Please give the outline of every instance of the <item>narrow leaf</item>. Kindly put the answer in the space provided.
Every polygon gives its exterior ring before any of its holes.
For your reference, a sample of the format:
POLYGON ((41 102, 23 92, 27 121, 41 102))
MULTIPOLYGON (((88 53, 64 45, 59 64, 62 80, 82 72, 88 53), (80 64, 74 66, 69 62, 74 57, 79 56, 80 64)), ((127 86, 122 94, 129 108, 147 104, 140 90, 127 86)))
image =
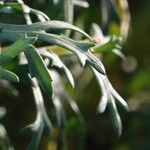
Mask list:
POLYGON ((104 37, 99 44, 98 44, 94 47, 92 48, 94 52, 98 53, 109 52, 113 50, 114 49, 121 49, 121 38, 119 38, 115 36, 110 36, 112 37, 104 37))
MULTIPOLYGON (((1 33, 0 31, 1 38, 5 38, 9 40, 8 34, 7 36, 5 35, 6 33, 9 34, 13 34, 13 33, 17 35, 15 36, 19 36, 16 34, 21 33, 19 34, 24 33, 29 33, 27 32, 31 33, 36 31, 43 31, 54 32, 59 30, 63 30, 67 29, 76 31, 84 35, 91 40, 90 36, 86 33, 80 29, 68 23, 61 21, 50 20, 50 21, 45 22, 41 22, 30 24, 32 25, 16 25, 10 24, 0 23, 1 33)), ((14 40, 12 39, 11 39, 10 40, 14 40)))
POLYGON ((32 131, 32 137, 30 142, 27 148, 29 150, 38 149, 38 147, 40 143, 42 136, 42 135, 44 131, 45 130, 47 134, 48 135, 50 136, 51 135, 52 127, 51 123, 49 119, 45 109, 43 97, 40 89, 36 80, 37 79, 32 79, 30 78, 33 83, 34 86, 32 88, 34 97, 37 110, 37 114, 36 119, 31 125, 26 126, 23 130, 24 131, 29 131, 30 134, 32 131))
POLYGON ((106 109, 106 107, 108 103, 108 96, 105 94, 103 94, 99 103, 98 107, 98 111, 99 113, 103 113, 106 109))
POLYGON ((122 125, 120 117, 118 112, 117 109, 114 98, 111 96, 110 95, 110 99, 108 104, 108 108, 110 116, 110 118, 112 122, 112 124, 117 135, 120 136, 122 132, 122 125))
POLYGON ((73 4, 84 8, 88 8, 89 7, 89 3, 88 2, 84 0, 79 0, 81 1, 77 0, 73 0, 73 4))
POLYGON ((36 49, 32 46, 30 46, 26 52, 25 50, 25 55, 28 61, 28 64, 32 77, 36 77, 39 83, 45 92, 50 96, 51 96, 52 92, 51 81, 52 81, 49 73, 48 70, 43 61, 42 58, 36 49))
POLYGON ((38 34, 40 39, 46 42, 55 44, 62 47, 67 49, 71 51, 76 54, 80 61, 83 67, 86 63, 86 62, 88 63, 101 73, 104 74, 105 74, 105 70, 103 65, 100 60, 93 55, 92 54, 89 50, 89 49, 93 44, 94 43, 85 42, 81 42, 75 41, 69 38, 62 36, 60 36, 52 34, 46 33, 42 33, 38 32, 37 34, 38 34))
POLYGON ((62 104, 61 101, 57 95, 54 95, 53 98, 53 103, 55 107, 57 119, 58 124, 60 128, 64 128, 66 123, 66 117, 64 109, 62 104))
MULTIPOLYGON (((35 37, 27 37, 26 33, 24 36, 23 36, 8 48, 3 52, 0 54, 0 65, 1 65, 8 62, 15 57, 21 52, 26 50, 29 46, 35 42, 37 38, 35 37)), ((9 36, 8 34, 7 36, 9 36)))
POLYGON ((3 79, 8 80, 14 82, 19 82, 19 80, 18 76, 14 73, 10 71, 3 69, 0 67, 0 79, 3 79))
POLYGON ((72 86, 73 88, 74 86, 74 80, 72 75, 68 68, 67 68, 58 56, 58 55, 55 54, 55 53, 45 50, 39 50, 40 54, 45 57, 51 59, 52 64, 51 65, 59 68, 62 69, 65 73, 67 77, 70 82, 70 83, 72 86))
POLYGON ((74 9, 73 0, 60 0, 58 3, 60 10, 61 8, 60 12, 62 12, 62 20, 64 21, 72 24, 73 22, 73 18, 74 14, 72 13, 74 13, 74 9))

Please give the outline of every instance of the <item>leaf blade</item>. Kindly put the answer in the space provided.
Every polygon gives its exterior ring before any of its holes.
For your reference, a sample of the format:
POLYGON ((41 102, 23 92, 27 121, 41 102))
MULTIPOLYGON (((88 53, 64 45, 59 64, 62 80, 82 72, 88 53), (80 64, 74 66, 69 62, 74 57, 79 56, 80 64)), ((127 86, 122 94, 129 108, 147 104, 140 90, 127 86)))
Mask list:
POLYGON ((33 46, 30 46, 26 52, 25 50, 25 55, 28 61, 29 67, 32 77, 36 77, 39 83, 45 92, 50 96, 52 95, 52 91, 51 82, 52 80, 49 73, 47 68, 44 63, 40 55, 37 51, 33 46))

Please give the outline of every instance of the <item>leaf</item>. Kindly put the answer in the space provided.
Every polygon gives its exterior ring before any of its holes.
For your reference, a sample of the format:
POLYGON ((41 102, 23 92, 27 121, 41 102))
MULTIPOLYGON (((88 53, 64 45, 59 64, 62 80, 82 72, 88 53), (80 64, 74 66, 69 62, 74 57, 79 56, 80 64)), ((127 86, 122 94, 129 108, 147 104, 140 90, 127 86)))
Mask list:
POLYGON ((122 125, 120 117, 118 112, 117 109, 114 98, 110 95, 110 99, 108 103, 108 108, 110 116, 110 118, 112 122, 112 124, 117 135, 120 136, 121 136, 122 130, 122 125))
POLYGON ((36 120, 30 125, 27 126, 22 130, 27 132, 27 131, 31 132, 32 130, 33 134, 32 138, 27 148, 29 150, 38 149, 39 144, 43 133, 44 131, 45 130, 48 136, 49 135, 50 137, 52 130, 52 126, 45 109, 44 104, 43 95, 42 97, 41 91, 35 78, 34 80, 30 78, 32 81, 34 85, 34 87, 32 87, 33 92, 36 105, 37 111, 37 113, 36 120))
POLYGON ((1 30, 0 35, 0 39, 3 40, 5 39, 13 41, 15 39, 12 39, 16 36, 18 37, 19 34, 27 33, 31 33, 37 31, 45 31, 52 32, 60 30, 65 30, 67 29, 76 31, 84 35, 91 40, 90 36, 86 33, 80 29, 68 23, 61 21, 50 20, 50 21, 34 23, 30 25, 16 25, 10 24, 0 23, 0 28, 1 30), (8 35, 11 35, 11 37, 8 37, 8 35), (6 35, 7 33, 7 37, 6 35))
POLYGON ((88 8, 89 7, 89 3, 87 1, 83 0, 81 1, 77 0, 73 0, 73 4, 84 8, 88 8))
POLYGON ((82 124, 83 126, 83 117, 77 104, 75 100, 74 100, 65 92, 64 87, 60 79, 60 75, 55 71, 54 70, 50 70, 50 73, 53 80, 53 90, 54 88, 53 92, 54 96, 59 98, 59 101, 60 99, 62 103, 65 102, 67 102, 77 117, 81 125, 82 124))
POLYGON ((108 22, 110 15, 110 4, 109 0, 101 0, 101 7, 102 21, 102 25, 105 27, 108 23, 108 22))
POLYGON ((63 70, 65 73, 67 77, 70 82, 70 83, 72 86, 73 88, 74 86, 74 80, 72 75, 68 68, 67 68, 58 56, 59 55, 57 55, 54 53, 46 50, 42 50, 40 49, 39 51, 41 55, 47 58, 51 59, 52 62, 51 65, 59 68, 63 70))
POLYGON ((51 96, 52 92, 51 81, 52 81, 49 73, 48 70, 43 61, 42 58, 35 48, 32 46, 30 46, 26 52, 25 50, 25 55, 27 59, 30 72, 31 72, 31 76, 34 77, 36 77, 43 90, 50 96, 51 96))
POLYGON ((111 2, 115 12, 116 12, 120 20, 120 26, 121 36, 124 38, 122 39, 126 40, 128 35, 131 19, 130 12, 129 10, 128 1, 126 0, 123 1, 111 0, 111 2))
POLYGON ((11 10, 18 11, 20 11, 27 14, 31 13, 35 15, 39 20, 40 21, 45 21, 50 20, 48 16, 41 11, 31 8, 23 3, 9 2, 11 3, 4 3, 0 5, 0 12, 9 12, 13 13, 12 12, 11 10))
MULTIPOLYGON (((8 48, 0 54, 0 65, 4 65, 2 64, 6 63, 15 57, 21 52, 26 50, 29 46, 35 42, 37 38, 35 37, 28 37, 26 34, 23 36, 8 48)), ((7 36, 9 36, 8 34, 7 36)))
POLYGON ((1 86, 5 89, 8 94, 9 92, 9 96, 10 95, 13 97, 18 97, 19 95, 19 91, 7 80, 0 80, 0 82, 1 86))
POLYGON ((37 16, 38 19, 40 19, 38 20, 42 22, 50 20, 50 19, 46 14, 41 11, 31 8, 30 7, 30 12, 37 16))
POLYGON ((2 106, 0 106, 0 119, 2 119, 6 114, 6 108, 2 106))
POLYGON ((98 82, 98 83, 102 90, 103 95, 107 95, 106 94, 108 95, 107 98, 111 97, 107 94, 110 94, 115 98, 117 103, 118 103, 127 111, 129 110, 128 106, 125 101, 116 91, 112 86, 106 75, 103 75, 98 72, 94 68, 90 66, 98 82))
POLYGON ((86 63, 86 62, 91 65, 97 70, 103 74, 105 74, 105 70, 103 65, 100 60, 93 55, 92 54, 88 49, 93 46, 93 43, 85 42, 81 42, 75 41, 69 38, 62 36, 60 36, 52 34, 46 33, 42 33, 38 32, 37 34, 39 35, 39 39, 40 39, 46 42, 55 44, 56 45, 60 46, 69 50, 76 54, 80 61, 83 67, 86 63))
POLYGON ((102 97, 100 102, 98 106, 98 112, 103 113, 105 111, 106 107, 107 106, 108 106, 108 110, 109 110, 113 126, 114 126, 114 129, 118 136, 120 136, 122 131, 122 125, 120 117, 118 112, 117 109, 115 102, 115 100, 126 110, 128 111, 129 109, 126 103, 123 99, 116 91, 112 86, 106 75, 103 75, 98 72, 91 66, 90 66, 97 80, 102 92, 102 97))
POLYGON ((24 5, 20 3, 11 2, 9 3, 3 3, 5 4, 1 5, 1 9, 3 7, 9 7, 15 10, 21 11, 26 13, 30 13, 30 8, 26 5, 24 5))
POLYGON ((106 109, 106 107, 108 103, 108 98, 107 94, 105 94, 103 93, 100 101, 98 107, 98 111, 99 113, 103 113, 106 109))
POLYGON ((29 132, 33 132, 32 138, 28 146, 27 145, 27 150, 32 150, 36 149, 34 150, 38 149, 38 147, 40 143, 42 136, 44 126, 41 118, 40 117, 39 119, 40 115, 38 115, 39 117, 38 116, 34 124, 30 124, 32 125, 25 127, 27 128, 23 128, 25 129, 23 130, 27 132, 27 130, 29 130, 28 133, 29 132))
POLYGON ((14 73, 10 71, 4 69, 0 67, 0 79, 3 79, 8 80, 14 82, 19 82, 19 80, 18 76, 14 73))
POLYGON ((114 49, 121 49, 121 38, 119 38, 116 36, 112 36, 108 37, 104 37, 99 44, 98 44, 92 48, 94 52, 98 53, 109 52, 113 50, 114 49))
POLYGON ((62 20, 64 21, 72 24, 73 23, 74 9, 73 0, 61 0, 58 2, 58 6, 61 10, 60 11, 62 14, 62 20))
POLYGON ((101 42, 101 41, 104 37, 103 32, 99 25, 95 23, 92 23, 92 35, 95 40, 95 44, 96 42, 97 44, 101 42))
POLYGON ((66 117, 64 109, 62 104, 61 101, 58 96, 54 94, 53 99, 53 103, 55 107, 57 120, 59 127, 63 129, 65 127, 66 121, 66 117))

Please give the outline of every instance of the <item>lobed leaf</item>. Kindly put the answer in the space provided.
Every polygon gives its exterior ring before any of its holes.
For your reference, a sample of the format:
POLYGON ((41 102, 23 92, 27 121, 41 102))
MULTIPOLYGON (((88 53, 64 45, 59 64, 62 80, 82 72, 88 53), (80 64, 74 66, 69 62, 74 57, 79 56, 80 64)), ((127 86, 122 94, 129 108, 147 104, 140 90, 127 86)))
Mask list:
POLYGON ((103 65, 100 60, 95 57, 90 51, 87 50, 94 45, 93 43, 85 42, 83 42, 75 41, 69 38, 62 36, 46 33, 37 32, 38 36, 39 34, 39 39, 40 39, 46 42, 55 44, 56 45, 60 46, 69 50, 76 54, 80 61, 83 67, 86 63, 86 62, 93 66, 94 68, 100 72, 100 73, 105 74, 105 70, 103 65))
POLYGON ((114 129, 118 136, 120 136, 122 131, 122 125, 120 117, 118 112, 117 109, 115 102, 115 100, 126 110, 128 111, 129 109, 126 103, 123 99, 116 91, 112 86, 108 79, 106 75, 103 75, 98 72, 94 68, 90 66, 97 80, 99 85, 101 88, 102 93, 102 97, 98 106, 98 111, 101 113, 103 113, 108 105, 108 110, 109 110, 113 126, 114 126, 114 129))
POLYGON ((52 32, 60 30, 65 30, 67 29, 76 31, 84 35, 91 40, 90 36, 86 33, 80 29, 68 23, 61 21, 57 21, 53 20, 53 21, 40 22, 31 24, 32 25, 16 25, 10 24, 0 23, 0 28, 1 30, 0 35, 0 39, 3 40, 3 39, 12 40, 11 38, 6 36, 6 34, 8 35, 12 34, 13 37, 17 36, 18 38, 18 34, 25 33, 31 33, 37 31, 45 31, 52 32), (14 34, 16 35, 13 35, 14 34))
POLYGON ((61 60, 58 56, 58 55, 55 54, 55 53, 45 50, 39 50, 40 54, 45 57, 50 59, 51 61, 51 66, 57 67, 63 70, 65 73, 69 81, 72 86, 73 88, 74 86, 74 80, 72 75, 70 71, 69 70, 61 60))

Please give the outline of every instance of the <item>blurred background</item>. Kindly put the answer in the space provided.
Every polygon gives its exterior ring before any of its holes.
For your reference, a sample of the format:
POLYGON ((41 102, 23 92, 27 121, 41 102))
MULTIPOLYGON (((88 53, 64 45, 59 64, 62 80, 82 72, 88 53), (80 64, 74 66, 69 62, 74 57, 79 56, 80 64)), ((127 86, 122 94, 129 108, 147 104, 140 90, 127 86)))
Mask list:
MULTIPOLYGON (((97 114, 96 109, 101 95, 100 90, 94 77, 88 68, 84 70, 80 68, 79 64, 72 66, 77 61, 73 59, 69 61, 65 58, 61 58, 64 60, 75 76, 76 86, 75 90, 72 90, 64 80, 65 87, 69 94, 76 100, 83 115, 85 124, 84 125, 80 125, 73 113, 66 105, 67 119, 68 122, 66 126, 68 149, 75 150, 79 149, 94 150, 146 150, 150 148, 150 48, 149 50, 150 42, 150 0, 128 0, 131 17, 131 23, 128 37, 124 43, 122 51, 126 56, 126 60, 123 61, 112 53, 103 54, 103 62, 106 68, 107 73, 112 84, 118 92, 127 102, 130 108, 130 112, 124 112, 118 105, 119 112, 121 116, 123 124, 123 132, 120 138, 116 136, 112 127, 107 111, 103 114, 97 114)), ((0 123, 4 125, 5 129, 0 126, 0 149, 3 145, 2 134, 6 129, 10 140, 16 149, 23 149, 29 143, 30 135, 21 133, 20 130, 26 125, 30 123, 34 120, 36 112, 31 90, 25 80, 23 78, 21 84, 11 84, 5 81, 0 80, 0 123), (1 117, 5 114, 3 118, 1 117)), ((75 7, 75 17, 74 24, 75 24, 90 34, 91 23, 96 23, 100 25, 105 35, 110 34, 118 34, 117 24, 115 24, 113 20, 117 20, 115 14, 109 11, 107 15, 108 21, 104 19, 101 13, 101 4, 99 0, 88 0, 89 8, 85 8, 75 7)), ((43 136, 39 149, 45 149, 54 150, 58 148, 61 149, 58 144, 58 130, 52 105, 48 98, 44 94, 45 98, 45 104, 51 120, 54 124, 54 132, 51 138, 43 136)), ((59 7, 52 7, 51 1, 41 0, 25 0, 25 3, 31 7, 41 10, 50 16, 51 19, 61 19, 61 14, 58 14, 59 10, 59 7)), ((79 35, 71 35, 77 39, 79 35)), ((10 15, 5 21, 11 19, 10 15)), ((1 20, 3 20, 3 16, 0 16, 1 20)), ((17 73, 21 75, 22 71, 17 73)))

